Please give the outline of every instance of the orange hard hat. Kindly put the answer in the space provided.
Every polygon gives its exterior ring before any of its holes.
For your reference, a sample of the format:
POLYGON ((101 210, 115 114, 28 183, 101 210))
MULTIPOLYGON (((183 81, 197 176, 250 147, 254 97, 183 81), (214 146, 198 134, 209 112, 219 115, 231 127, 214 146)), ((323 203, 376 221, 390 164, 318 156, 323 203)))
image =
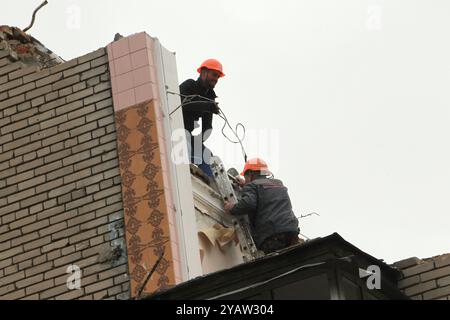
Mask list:
POLYGON ((270 175, 271 173, 268 168, 268 166, 266 162, 260 158, 255 158, 248 160, 245 164, 243 171, 241 174, 243 176, 245 175, 246 171, 250 170, 255 171, 261 171, 262 174, 270 175))
POLYGON ((222 65, 218 60, 214 59, 207 59, 209 60, 205 60, 197 70, 200 74, 202 68, 206 68, 212 70, 214 70, 220 73, 220 77, 222 77, 226 75, 223 73, 223 69, 222 65))

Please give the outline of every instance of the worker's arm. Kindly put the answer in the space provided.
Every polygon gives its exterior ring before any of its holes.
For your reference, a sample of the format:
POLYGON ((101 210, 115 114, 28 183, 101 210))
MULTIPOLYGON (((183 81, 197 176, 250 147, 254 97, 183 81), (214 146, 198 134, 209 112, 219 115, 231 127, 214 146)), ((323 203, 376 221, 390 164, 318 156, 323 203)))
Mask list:
POLYGON ((228 211, 233 215, 243 215, 248 214, 257 210, 257 194, 256 185, 252 184, 248 184, 244 186, 241 192, 241 198, 236 205, 235 205, 228 211))
POLYGON ((186 103, 186 105, 182 107, 185 110, 201 112, 206 112, 210 113, 215 111, 217 109, 215 103, 207 100, 200 97, 184 97, 197 94, 196 87, 196 81, 192 79, 188 79, 182 83, 179 87, 180 93, 182 95, 181 100, 183 104, 186 103))

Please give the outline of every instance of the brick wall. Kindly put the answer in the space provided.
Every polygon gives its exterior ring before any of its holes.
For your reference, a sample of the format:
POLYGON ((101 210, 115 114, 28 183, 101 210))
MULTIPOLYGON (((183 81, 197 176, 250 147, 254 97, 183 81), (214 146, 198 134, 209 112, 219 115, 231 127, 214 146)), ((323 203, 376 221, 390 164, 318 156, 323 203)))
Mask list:
POLYGON ((102 48, 79 58, 36 72, 36 66, 28 67, 14 60, 9 51, 0 49, 0 299, 76 299, 123 299, 129 297, 129 287, 120 178, 109 68, 106 50, 102 48), (81 290, 69 290, 66 285, 68 277, 67 268, 74 263, 82 269, 81 290))
POLYGON ((398 286, 404 294, 415 300, 450 300, 450 253, 432 258, 422 260, 415 257, 407 259, 395 263, 392 265, 402 271, 402 278, 398 281, 398 286))

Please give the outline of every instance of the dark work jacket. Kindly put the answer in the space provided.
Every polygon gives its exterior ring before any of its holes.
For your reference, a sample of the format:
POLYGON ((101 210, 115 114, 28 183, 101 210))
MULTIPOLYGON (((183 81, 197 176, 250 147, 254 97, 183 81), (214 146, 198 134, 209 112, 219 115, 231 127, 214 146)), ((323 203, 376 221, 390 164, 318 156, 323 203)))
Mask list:
POLYGON ((281 233, 288 232, 293 232, 298 234, 298 221, 292 210, 291 202, 288 193, 287 189, 280 180, 274 179, 268 179, 263 177, 255 180, 245 185, 241 192, 241 198, 235 206, 230 211, 231 214, 238 215, 248 214, 252 229, 252 233, 255 243, 258 248, 268 237, 281 233))
MULTIPOLYGON (((194 130, 194 121, 198 121, 202 117, 202 129, 203 141, 207 139, 210 135, 205 135, 205 131, 212 128, 212 122, 214 106, 213 102, 208 103, 206 100, 199 97, 189 98, 181 97, 182 104, 188 101, 194 102, 183 106, 182 109, 185 129, 191 132, 194 130)), ((204 87, 199 77, 197 80, 189 79, 182 83, 179 88, 181 95, 199 95, 206 98, 215 100, 216 95, 213 89, 209 89, 204 87)))

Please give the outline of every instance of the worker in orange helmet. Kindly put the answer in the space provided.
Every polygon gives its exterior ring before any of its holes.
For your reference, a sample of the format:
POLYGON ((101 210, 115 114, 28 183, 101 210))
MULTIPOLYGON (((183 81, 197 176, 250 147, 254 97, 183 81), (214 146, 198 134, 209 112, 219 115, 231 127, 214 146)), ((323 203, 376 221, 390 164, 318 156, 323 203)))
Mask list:
POLYGON ((288 247, 299 242, 298 233, 299 235, 298 220, 293 211, 287 189, 283 184, 281 180, 274 179, 265 161, 259 158, 254 158, 247 161, 241 174, 245 179, 245 184, 241 191, 241 197, 235 205, 226 200, 223 208, 233 215, 248 215, 250 221, 252 236, 258 249, 268 253, 288 247))
POLYGON ((212 155, 211 151, 205 147, 203 142, 210 136, 212 129, 212 122, 213 114, 219 114, 219 109, 217 103, 215 102, 216 96, 214 89, 219 79, 224 76, 222 64, 217 59, 208 59, 203 62, 197 70, 199 76, 197 80, 189 79, 183 82, 179 88, 183 104, 182 109, 185 129, 187 130, 189 152, 191 162, 198 165, 201 170, 212 179, 213 175, 209 164, 209 160, 212 155), (197 120, 202 119, 202 133, 198 136, 192 136, 192 132, 198 125, 197 120))

